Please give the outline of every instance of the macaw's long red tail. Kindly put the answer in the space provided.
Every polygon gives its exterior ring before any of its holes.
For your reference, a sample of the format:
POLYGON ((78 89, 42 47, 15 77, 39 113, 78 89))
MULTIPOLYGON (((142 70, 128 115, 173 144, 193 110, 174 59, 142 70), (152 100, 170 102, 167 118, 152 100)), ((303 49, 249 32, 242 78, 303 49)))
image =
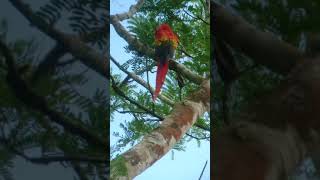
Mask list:
POLYGON ((158 62, 158 66, 156 78, 156 87, 153 97, 153 101, 155 101, 160 92, 161 88, 164 83, 165 79, 168 69, 168 63, 169 65, 168 61, 164 62, 158 62))

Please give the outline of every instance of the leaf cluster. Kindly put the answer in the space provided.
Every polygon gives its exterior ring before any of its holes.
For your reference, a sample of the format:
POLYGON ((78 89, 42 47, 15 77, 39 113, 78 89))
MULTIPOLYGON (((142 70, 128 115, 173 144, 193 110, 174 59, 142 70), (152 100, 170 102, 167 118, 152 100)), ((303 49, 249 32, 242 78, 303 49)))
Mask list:
MULTIPOLYGON (((146 0, 143 5, 133 17, 126 21, 127 25, 126 27, 130 33, 146 45, 152 48, 155 46, 154 41, 154 32, 157 26, 163 23, 169 24, 178 36, 180 41, 176 51, 174 60, 184 65, 195 73, 207 77, 209 76, 210 38, 210 26, 209 15, 206 9, 204 1, 193 1, 179 0, 175 1, 165 0, 146 0)), ((135 105, 132 104, 116 93, 111 89, 111 108, 112 120, 121 124, 121 131, 114 134, 118 139, 118 143, 113 147, 114 153, 119 152, 128 146, 136 143, 144 135, 159 125, 159 119, 155 118, 150 112, 145 112, 135 105), (120 119, 115 119, 118 112, 128 114, 132 117, 124 123, 119 123, 120 119)), ((153 103, 150 92, 133 81, 129 82, 121 86, 121 90, 129 97, 154 113, 163 117, 170 113, 172 107, 165 103, 161 102, 153 103)), ((176 72, 169 70, 163 87, 161 93, 176 103, 185 97, 192 91, 196 89, 196 85, 184 79, 185 83, 183 89, 179 88, 176 72)), ((128 60, 124 62, 122 66, 127 69, 131 69, 133 73, 145 72, 139 75, 146 81, 148 81, 145 70, 147 66, 154 64, 153 57, 146 57, 138 52, 129 45, 125 48, 127 53, 134 55, 128 60)), ((112 75, 119 86, 125 76, 112 69, 112 75)), ((175 148, 178 150, 183 150, 185 141, 183 138, 175 148)), ((154 68, 148 71, 150 84, 154 79, 152 75, 155 72, 154 68)), ((209 122, 208 116, 205 122, 209 122)))

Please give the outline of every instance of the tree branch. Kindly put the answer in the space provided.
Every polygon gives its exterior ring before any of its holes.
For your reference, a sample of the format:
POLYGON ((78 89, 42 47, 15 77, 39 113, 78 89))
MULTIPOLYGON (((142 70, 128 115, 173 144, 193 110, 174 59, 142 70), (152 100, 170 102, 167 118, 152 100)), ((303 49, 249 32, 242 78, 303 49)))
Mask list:
MULTIPOLYGON (((111 56, 110 57, 111 61, 122 71, 124 72, 131 78, 141 85, 147 89, 148 90, 153 92, 151 93, 154 93, 154 89, 146 82, 141 78, 135 74, 131 72, 128 71, 124 68, 111 56)), ((175 105, 174 104, 174 102, 169 99, 165 96, 161 94, 158 95, 159 99, 160 99, 164 102, 170 105, 171 106, 175 105)))
POLYGON ((21 12, 24 17, 33 25, 35 26, 41 31, 46 34, 50 37, 55 40, 60 44, 64 46, 66 50, 70 52, 73 56, 79 59, 82 63, 95 71, 104 77, 109 78, 109 61, 107 60, 109 55, 107 52, 107 57, 105 57, 94 50, 83 42, 77 37, 61 32, 45 22, 44 20, 34 14, 31 8, 20 0, 9 0, 16 9, 21 12))
POLYGON ((73 161, 83 162, 94 163, 107 163, 107 159, 100 158, 96 157, 92 157, 78 156, 45 156, 43 157, 37 157, 39 158, 32 157, 28 157, 28 159, 27 160, 31 161, 30 162, 42 164, 47 164, 55 162, 61 162, 66 161, 64 162, 73 161))
POLYGON ((102 138, 87 130, 85 127, 78 123, 77 124, 72 121, 58 112, 51 109, 48 105, 45 98, 40 96, 33 91, 28 85, 20 76, 17 71, 14 61, 14 58, 9 49, 1 40, 0 42, 0 52, 4 55, 6 63, 8 67, 8 71, 6 79, 8 84, 11 88, 18 99, 22 102, 28 107, 34 110, 39 111, 45 114, 54 122, 62 126, 67 130, 72 133, 76 134, 83 138, 90 144, 97 145, 102 148, 106 148, 107 146, 106 140, 102 138))
POLYGON ((50 50, 39 65, 33 75, 32 80, 35 81, 40 77, 44 76, 45 75, 49 75, 53 73, 56 65, 57 65, 59 59, 65 55, 66 51, 58 44, 50 50))
POLYGON ((297 63, 302 61, 303 55, 298 49, 278 39, 270 33, 266 32, 262 32, 258 30, 251 25, 240 17, 233 15, 224 8, 218 4, 213 0, 211 0, 211 8, 213 23, 213 27, 214 35, 219 37, 236 49, 239 49, 255 61, 256 63, 264 65, 270 69, 276 72, 284 75, 288 73, 297 63))
MULTIPOLYGON (((155 63, 152 63, 152 64, 145 68, 135 73, 136 75, 140 75, 147 71, 150 71, 155 65, 155 63)), ((130 79, 131 79, 129 75, 127 75, 125 79, 124 77, 124 81, 123 79, 119 86, 121 87, 126 84, 127 84, 130 79)))
POLYGON ((133 100, 129 97, 123 92, 122 92, 116 84, 115 81, 112 76, 110 76, 111 78, 111 85, 114 90, 119 96, 123 97, 123 98, 136 106, 141 109, 153 116, 158 118, 159 119, 164 119, 164 118, 152 111, 142 105, 138 103, 134 100, 133 100))
POLYGON ((82 156, 72 155, 64 156, 66 155, 56 156, 51 156, 35 157, 31 157, 22 152, 21 152, 15 148, 9 140, 9 139, 4 137, 0 137, 0 142, 5 145, 8 150, 15 154, 32 163, 41 164, 47 164, 55 162, 64 162, 75 161, 79 162, 98 163, 107 163, 107 159, 102 157, 92 157, 82 156))
POLYGON ((184 12, 191 17, 195 19, 197 19, 201 21, 207 25, 209 25, 211 24, 207 22, 201 18, 197 16, 191 14, 187 11, 183 9, 184 12))
POLYGON ((191 127, 195 123, 197 119, 210 109, 210 80, 204 81, 204 82, 199 90, 191 94, 184 102, 176 104, 169 116, 166 117, 159 127, 149 134, 144 137, 141 142, 132 148, 128 151, 121 155, 111 162, 111 179, 132 179, 138 175, 167 153, 183 136, 191 127), (127 174, 122 173, 120 174, 117 172, 124 172, 127 174))
POLYGON ((199 180, 201 180, 202 176, 207 164, 207 160, 204 166, 200 175, 199 180))
MULTIPOLYGON (((149 47, 145 45, 136 38, 131 35, 122 25, 119 20, 116 16, 111 15, 110 17, 111 23, 114 27, 116 31, 119 35, 121 37, 131 46, 139 53, 143 54, 155 60, 154 55, 154 50, 149 47)), ((191 81, 196 84, 200 84, 203 82, 204 78, 201 76, 191 71, 183 65, 178 63, 175 61, 170 60, 169 63, 169 68, 181 74, 185 77, 191 81)))
POLYGON ((73 168, 78 175, 80 180, 89 180, 89 178, 88 178, 86 173, 85 173, 83 169, 80 165, 79 163, 75 162, 71 162, 73 168))
POLYGON ((135 5, 131 5, 128 12, 119 14, 112 15, 115 16, 119 21, 123 21, 123 20, 131 18, 142 6, 144 2, 144 0, 139 0, 135 5))
MULTIPOLYGON (((157 118, 161 121, 164 119, 163 117, 150 110, 146 107, 145 107, 138 103, 134 100, 129 97, 122 92, 120 88, 116 85, 115 81, 111 75, 111 85, 114 90, 118 95, 122 97, 126 100, 135 105, 139 108, 157 118)), ((210 128, 209 128, 197 123, 196 123, 193 125, 203 130, 210 132, 210 128)))
POLYGON ((197 137, 188 133, 186 133, 186 135, 197 140, 208 140, 211 138, 209 137, 197 137))

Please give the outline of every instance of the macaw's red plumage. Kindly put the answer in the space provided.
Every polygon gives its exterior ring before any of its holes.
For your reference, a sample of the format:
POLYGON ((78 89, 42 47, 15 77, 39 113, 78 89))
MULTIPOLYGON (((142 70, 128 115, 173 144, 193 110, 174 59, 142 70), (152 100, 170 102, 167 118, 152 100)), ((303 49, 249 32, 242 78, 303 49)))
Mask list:
POLYGON ((173 58, 175 49, 177 48, 179 40, 177 36, 172 30, 168 24, 162 24, 156 29, 155 34, 155 42, 156 46, 155 51, 155 56, 157 63, 157 68, 156 83, 156 87, 155 92, 153 96, 153 101, 155 101, 160 92, 162 86, 165 80, 166 75, 168 70, 169 60, 173 58))

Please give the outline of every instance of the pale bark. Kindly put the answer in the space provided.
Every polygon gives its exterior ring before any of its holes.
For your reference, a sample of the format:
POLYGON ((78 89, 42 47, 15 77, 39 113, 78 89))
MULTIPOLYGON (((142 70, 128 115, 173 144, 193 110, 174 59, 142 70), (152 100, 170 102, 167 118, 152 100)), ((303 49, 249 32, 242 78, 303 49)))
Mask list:
POLYGON ((200 89, 193 93, 184 101, 175 105, 171 113, 164 120, 159 127, 149 134, 145 136, 141 142, 128 151, 121 155, 111 162, 111 179, 118 180, 127 180, 132 179, 149 167, 163 156, 180 140, 196 121, 200 117, 209 110, 210 104, 210 81, 206 79, 202 84, 200 89))
MULTIPOLYGON (((138 52, 146 56, 155 60, 154 55, 154 51, 149 45, 145 44, 144 44, 138 39, 127 31, 123 25, 121 24, 121 20, 125 19, 124 16, 128 16, 129 13, 132 17, 134 11, 135 12, 143 3, 142 1, 138 1, 137 5, 133 5, 129 12, 119 15, 120 14, 112 15, 110 17, 110 22, 113 26, 120 37, 121 37, 132 47, 138 52), (132 12, 130 12, 131 10, 135 10, 132 12)), ((191 71, 183 65, 170 59, 169 64, 169 68, 175 71, 191 81, 196 84, 201 84, 204 80, 205 78, 191 71)))

